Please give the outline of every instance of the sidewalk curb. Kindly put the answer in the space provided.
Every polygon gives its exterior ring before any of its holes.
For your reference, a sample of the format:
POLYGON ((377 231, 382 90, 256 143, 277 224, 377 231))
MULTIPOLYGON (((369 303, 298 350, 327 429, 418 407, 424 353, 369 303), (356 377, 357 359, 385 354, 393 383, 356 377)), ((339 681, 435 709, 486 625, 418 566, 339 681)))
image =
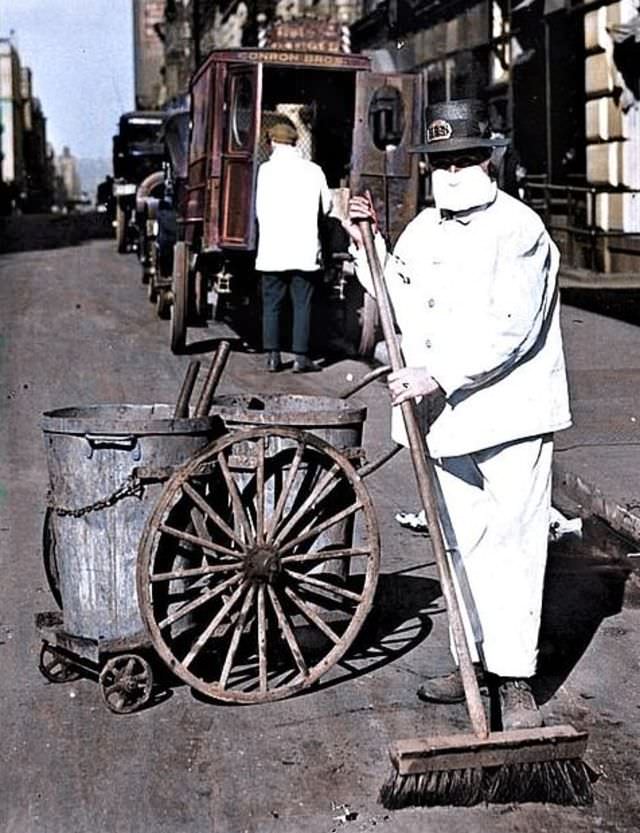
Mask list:
POLYGON ((635 544, 640 544, 640 515, 632 512, 612 499, 607 497, 599 487, 586 481, 579 475, 554 462, 553 473, 553 491, 560 490, 574 502, 578 505, 584 514, 594 515, 605 521, 615 530, 635 544))

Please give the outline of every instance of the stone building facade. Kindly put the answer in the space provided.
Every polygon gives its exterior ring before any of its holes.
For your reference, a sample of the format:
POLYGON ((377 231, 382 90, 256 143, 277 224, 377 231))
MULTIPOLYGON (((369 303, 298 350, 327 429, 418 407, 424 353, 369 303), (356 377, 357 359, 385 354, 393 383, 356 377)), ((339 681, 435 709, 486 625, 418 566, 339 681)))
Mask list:
POLYGON ((165 0, 133 0, 133 23, 135 108, 142 110, 155 109, 161 97, 163 84, 162 69, 165 60, 163 43, 160 32, 165 14, 165 0))
POLYGON ((33 96, 31 69, 22 66, 19 55, 10 39, 0 39, 0 213, 49 211, 53 200, 53 171, 51 154, 47 146, 46 133, 46 120, 39 100, 33 96))
POLYGON ((579 272, 601 273, 637 271, 637 256, 630 254, 640 237, 640 92, 638 88, 640 67, 640 20, 634 0, 590 0, 378 0, 366 0, 362 17, 351 26, 354 50, 369 52, 376 67, 420 73, 426 102, 478 95, 489 100, 494 127, 509 136, 521 170, 527 174, 526 198, 544 214, 562 248, 565 264, 579 272))

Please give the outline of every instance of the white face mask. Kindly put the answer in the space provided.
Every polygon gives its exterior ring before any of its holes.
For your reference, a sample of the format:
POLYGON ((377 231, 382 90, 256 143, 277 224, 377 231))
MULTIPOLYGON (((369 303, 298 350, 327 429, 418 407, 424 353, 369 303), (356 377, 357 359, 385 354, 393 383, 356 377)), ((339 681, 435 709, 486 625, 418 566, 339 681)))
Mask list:
POLYGON ((442 169, 433 170, 431 174, 432 193, 437 208, 456 212, 463 211, 492 202, 495 198, 497 185, 480 165, 474 165, 452 172, 442 169))

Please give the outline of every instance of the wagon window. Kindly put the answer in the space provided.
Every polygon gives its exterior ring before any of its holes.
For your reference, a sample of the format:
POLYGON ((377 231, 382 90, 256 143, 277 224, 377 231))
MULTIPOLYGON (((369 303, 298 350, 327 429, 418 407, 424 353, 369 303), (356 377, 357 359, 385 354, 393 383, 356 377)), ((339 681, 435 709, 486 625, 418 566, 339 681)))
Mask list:
POLYGON ((380 150, 384 150, 389 145, 398 145, 401 140, 405 126, 405 119, 404 106, 400 91, 394 87, 387 85, 377 88, 370 99, 368 118, 369 128, 374 145, 380 150))
POLYGON ((232 150, 245 149, 250 140, 251 134, 253 106, 253 86, 250 78, 246 75, 239 75, 234 80, 231 107, 231 136, 232 150))

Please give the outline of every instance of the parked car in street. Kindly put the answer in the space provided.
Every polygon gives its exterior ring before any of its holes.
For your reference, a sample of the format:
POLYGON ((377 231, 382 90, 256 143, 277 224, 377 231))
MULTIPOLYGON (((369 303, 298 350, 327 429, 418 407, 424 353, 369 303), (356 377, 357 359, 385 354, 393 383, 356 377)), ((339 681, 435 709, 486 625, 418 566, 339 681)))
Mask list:
POLYGON ((117 252, 124 253, 137 249, 138 230, 136 224, 136 194, 138 187, 149 175, 161 170, 165 156, 164 144, 159 136, 167 114, 160 111, 133 111, 122 114, 119 120, 119 131, 113 138, 113 162, 114 180, 113 191, 116 203, 115 214, 117 252))

